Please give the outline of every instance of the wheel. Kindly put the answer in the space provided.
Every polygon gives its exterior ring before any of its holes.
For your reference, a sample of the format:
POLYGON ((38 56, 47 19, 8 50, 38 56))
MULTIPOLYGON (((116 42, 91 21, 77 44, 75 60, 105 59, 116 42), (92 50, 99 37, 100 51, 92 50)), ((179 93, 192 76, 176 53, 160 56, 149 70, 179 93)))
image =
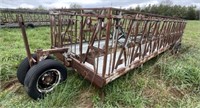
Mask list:
POLYGON ((27 23, 27 28, 30 28, 28 27, 33 28, 35 27, 34 24, 30 23, 28 25, 27 23))
MULTIPOLYGON (((28 57, 26 57, 20 64, 17 70, 17 77, 19 81, 23 86, 24 84, 24 80, 27 73, 30 68, 29 61, 28 62, 28 57)), ((32 57, 35 59, 37 59, 37 55, 36 54, 32 54, 32 57)), ((54 57, 49 56, 45 59, 51 59, 54 57)))
POLYGON ((66 80, 67 76, 67 70, 65 66, 59 62, 55 60, 49 59, 48 59, 40 62, 32 67, 31 68, 28 72, 25 78, 24 82, 24 86, 26 91, 31 98, 35 99, 35 100, 39 98, 43 98, 45 94, 50 92, 61 82, 65 80, 66 80))
MULTIPOLYGON (((23 85, 24 85, 24 81, 26 74, 30 68, 29 61, 28 62, 28 57, 26 57, 20 64, 17 71, 17 77, 19 82, 23 85)), ((34 54, 31 56, 35 59, 38 57, 36 56, 38 55, 34 54)))
POLYGON ((181 43, 176 43, 172 48, 172 49, 171 53, 174 54, 180 53, 179 52, 181 47, 181 43))

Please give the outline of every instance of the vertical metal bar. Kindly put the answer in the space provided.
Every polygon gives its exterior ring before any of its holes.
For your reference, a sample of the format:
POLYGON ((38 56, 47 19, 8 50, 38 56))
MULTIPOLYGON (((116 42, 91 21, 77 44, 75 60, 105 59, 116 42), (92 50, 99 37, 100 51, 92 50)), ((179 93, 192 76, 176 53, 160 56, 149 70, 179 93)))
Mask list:
MULTIPOLYGON (((102 20, 104 19, 98 19, 100 20, 99 24, 100 22, 99 26, 100 26, 99 32, 98 43, 98 49, 100 46, 100 44, 102 32, 102 20)), ((99 63, 99 55, 97 58, 97 63, 95 68, 96 68, 95 72, 97 75, 99 63)))
POLYGON ((78 23, 77 24, 78 20, 78 17, 76 12, 75 15, 75 38, 76 36, 75 41, 75 51, 73 52, 77 53, 76 50, 77 38, 78 37, 77 33, 77 29, 78 23))
POLYGON ((24 43, 27 55, 29 61, 29 65, 31 66, 34 64, 32 63, 36 61, 32 58, 29 46, 29 44, 27 36, 25 29, 25 27, 23 17, 21 14, 19 18, 19 16, 17 16, 19 25, 21 29, 24 43))
POLYGON ((128 31, 127 38, 126 36, 125 41, 122 46, 123 46, 122 51, 121 49, 120 54, 118 58, 116 64, 117 62, 117 65, 115 67, 116 70, 118 66, 118 61, 119 62, 122 55, 123 51, 125 51, 125 46, 127 42, 131 32, 131 30, 133 26, 134 20, 132 18, 131 23, 128 31))
POLYGON ((83 38, 83 18, 85 17, 81 16, 81 20, 80 25, 81 23, 80 28, 80 32, 79 36, 80 34, 79 39, 79 45, 80 59, 80 63, 82 63, 82 46, 83 42, 82 44, 83 38))
MULTIPOLYGON (((111 71, 113 74, 115 63, 116 62, 116 52, 117 52, 118 37, 119 38, 119 29, 121 28, 119 27, 119 19, 115 19, 116 24, 115 24, 115 28, 114 28, 116 31, 113 33, 113 39, 114 39, 114 50, 113 53, 114 53, 112 59, 113 59, 112 62, 110 61, 110 64, 112 63, 112 70, 111 71)), ((113 46, 113 45, 112 45, 113 46)), ((111 60, 111 59, 110 59, 111 60)), ((110 66, 111 66, 111 65, 110 66)))
MULTIPOLYGON (((107 65, 106 67, 107 62, 108 48, 109 41, 110 37, 110 33, 112 21, 112 19, 110 18, 108 18, 108 23, 106 33, 106 38, 105 42, 106 40, 105 45, 105 51, 103 63, 103 73, 102 77, 105 78, 105 76, 107 65)), ((112 12, 111 14, 111 9, 108 10, 108 14, 111 18, 111 16, 112 12)))
POLYGON ((53 15, 48 16, 50 17, 50 22, 51 36, 51 48, 56 46, 54 45, 53 44, 54 38, 52 38, 56 36, 54 36, 54 32, 53 25, 54 27, 53 23, 54 25, 54 20, 55 20, 53 15))
POLYGON ((63 43, 61 33, 61 24, 62 26, 61 21, 61 14, 59 12, 58 19, 58 41, 59 45, 58 43, 59 47, 62 47, 63 45, 63 43))

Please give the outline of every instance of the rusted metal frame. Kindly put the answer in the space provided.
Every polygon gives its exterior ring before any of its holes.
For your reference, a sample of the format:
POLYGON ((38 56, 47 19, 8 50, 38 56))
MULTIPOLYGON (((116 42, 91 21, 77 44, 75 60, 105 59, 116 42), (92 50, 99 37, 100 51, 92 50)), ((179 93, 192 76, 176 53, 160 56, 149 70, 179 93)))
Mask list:
POLYGON ((29 64, 30 66, 31 67, 36 61, 32 56, 30 51, 29 44, 26 32, 25 27, 24 20, 22 15, 18 16, 17 15, 18 22, 21 29, 24 43, 27 55, 29 64))
MULTIPOLYGON (((75 35, 76 39, 75 37, 75 43, 77 43, 77 38, 78 40, 77 36, 78 37, 77 31, 78 27, 78 17, 75 11, 75 20, 76 18, 75 23, 75 29, 74 27, 75 31, 75 35)), ((75 54, 76 52, 76 44, 75 46, 75 54)))
MULTIPOLYGON (((98 19, 102 21, 98 22, 100 23, 99 27, 100 25, 99 31, 98 44, 98 50, 100 46, 100 42, 102 33, 102 23, 104 19, 100 18, 102 19, 98 19)), ((96 74, 99 72, 97 72, 99 64, 99 57, 97 57, 97 62, 95 63, 96 65, 95 64, 94 68, 96 74)), ((99 56, 99 51, 98 54, 99 56)))
MULTIPOLYGON (((129 64, 133 63, 131 62, 134 61, 135 57, 134 59, 134 54, 136 45, 134 41, 134 43, 132 47, 131 55, 130 62, 129 64)), ((136 35, 135 34, 135 36, 136 36, 136 35)))
POLYGON ((182 32, 181 30, 181 35, 184 33, 183 29, 184 30, 186 26, 186 22, 182 22, 182 29, 181 28, 182 32))
POLYGON ((61 34, 62 29, 61 31, 61 28, 62 24, 61 19, 61 15, 58 14, 58 34, 57 32, 58 36, 57 34, 58 38, 58 47, 62 47, 63 46, 63 42, 61 34))
POLYGON ((176 39, 176 43, 178 41, 181 35, 181 22, 178 22, 177 27, 177 31, 176 36, 177 34, 176 39))
POLYGON ((76 58, 72 58, 72 60, 71 64, 72 68, 76 69, 78 73, 79 73, 85 78, 90 81, 90 82, 98 87, 103 87, 105 84, 105 79, 102 77, 94 73, 93 70, 92 70, 83 64, 79 62, 81 61, 74 59, 76 58))
POLYGON ((54 47, 56 46, 53 44, 55 40, 54 39, 54 25, 55 17, 52 15, 48 17, 50 17, 50 22, 51 36, 51 48, 54 47))
POLYGON ((164 31, 163 29, 163 33, 161 39, 161 47, 160 48, 165 46, 165 39, 168 31, 167 30, 168 27, 170 22, 168 21, 166 21, 166 25, 164 31))
POLYGON ((9 18, 9 16, 10 15, 6 14, 7 17, 6 17, 9 24, 11 22, 9 18))
POLYGON ((133 19, 131 22, 127 35, 127 38, 126 36, 125 41, 122 46, 122 50, 121 50, 118 58, 116 63, 118 63, 115 65, 115 69, 117 69, 119 62, 123 52, 124 52, 126 43, 127 43, 129 37, 132 29, 133 28, 133 24, 135 20, 133 19))
MULTIPOLYGON (((73 24, 72 27, 71 25, 71 21, 68 22, 70 23, 66 25, 68 26, 66 27, 64 33, 60 35, 63 35, 61 36, 62 40, 64 40, 66 39, 66 35, 68 32, 70 28, 70 25, 71 27, 71 31, 72 31, 73 24), (62 36, 63 36, 63 37, 62 38, 62 36)), ((72 40, 69 35, 68 37, 72 45, 72 40)), ((70 16, 69 20, 71 19, 72 16, 70 16)), ((66 42, 64 41, 61 43, 66 42)), ((63 44, 62 45, 63 47, 63 44)))
MULTIPOLYGON (((112 38, 111 36, 112 40, 111 46, 108 46, 110 51, 110 59, 109 63, 110 65, 109 66, 108 75, 109 77, 112 72, 112 70, 111 72, 113 61, 112 62, 113 57, 113 50, 114 36, 115 38, 116 34, 119 34, 117 32, 119 31, 116 31, 116 23, 114 19, 112 20, 114 21, 112 21, 114 25, 113 26, 114 30, 113 28, 112 38)), ((114 46, 114 48, 115 48, 115 47, 114 46)))
POLYGON ((3 18, 2 16, 2 22, 5 23, 6 23, 6 21, 5 14, 2 13, 3 18))
POLYGON ((170 45, 172 44, 170 40, 172 37, 174 25, 175 22, 173 20, 171 23, 171 27, 169 29, 169 35, 168 33, 169 36, 167 38, 167 44, 170 45))
POLYGON ((163 21, 160 29, 159 28, 159 32, 157 38, 157 44, 158 42, 157 46, 157 50, 161 48, 162 37, 163 33, 163 29, 164 29, 166 25, 166 21, 163 21))
POLYGON ((83 36, 83 21, 84 19, 83 18, 85 17, 81 16, 80 28, 79 41, 79 48, 80 56, 79 54, 80 58, 79 62, 82 63, 82 50, 83 36))
POLYGON ((107 8, 84 8, 70 9, 53 9, 57 11, 69 12, 74 11, 78 12, 86 10, 91 10, 95 11, 100 10, 110 10, 114 9, 109 7, 107 8))
MULTIPOLYGON (((120 19, 114 19, 115 24, 114 28, 115 27, 114 29, 117 31, 113 33, 113 39, 115 37, 114 41, 115 39, 114 44, 114 51, 110 53, 112 54, 113 53, 114 53, 113 58, 111 54, 112 59, 111 57, 110 60, 110 66, 112 67, 111 70, 112 68, 111 73, 113 73, 115 65, 116 60, 117 46, 118 42, 119 34, 118 32, 120 19), (114 33, 115 33, 115 34, 114 35, 114 33), (111 61, 112 61, 113 62, 111 62, 111 61), (112 63, 112 66, 111 64, 112 63)), ((113 45, 112 46, 113 48, 113 45)), ((109 72, 110 74, 110 71, 109 72)))
POLYGON ((172 42, 174 44, 176 44, 177 41, 179 36, 178 35, 179 23, 180 22, 175 22, 175 25, 173 33, 174 33, 173 39, 172 42))
POLYGON ((44 10, 37 10, 23 9, 0 9, 1 12, 6 13, 10 12, 11 13, 20 13, 18 14, 26 13, 35 14, 33 13, 39 14, 37 13, 44 14, 48 14, 48 11, 44 10))
POLYGON ((170 28, 172 27, 172 23, 174 22, 171 21, 170 20, 167 28, 166 35, 164 39, 165 39, 164 46, 167 47, 165 46, 169 45, 168 37, 169 38, 171 34, 171 29, 170 28))
POLYGON ((173 45, 174 44, 174 40, 176 37, 176 30, 177 22, 174 22, 174 25, 172 29, 172 33, 171 44, 173 45))
POLYGON ((163 23, 163 27, 162 25, 163 29, 162 27, 161 30, 159 37, 159 44, 158 47, 159 45, 158 50, 163 46, 164 41, 164 37, 166 29, 168 23, 169 22, 165 21, 163 23))
MULTIPOLYGON (((142 44, 144 44, 144 38, 146 34, 147 28, 148 30, 147 26, 149 22, 149 20, 144 20, 143 22, 145 23, 141 26, 145 26, 141 28, 143 28, 142 31, 141 37, 138 44, 137 48, 136 53, 137 54, 139 50, 139 59, 143 59, 142 50, 142 44)), ((141 21, 142 21, 142 20, 141 19, 141 21)))
POLYGON ((36 15, 35 13, 32 19, 33 20, 37 19, 36 16, 36 15))
MULTIPOLYGON (((73 33, 74 33, 73 29, 75 28, 73 28, 74 24, 73 20, 71 18, 75 17, 74 16, 70 16, 70 21, 71 19, 70 23, 72 24, 69 24, 70 26, 71 31, 70 29, 71 32, 68 33, 69 36, 68 37, 71 44, 75 43, 72 41, 75 39, 72 39, 77 37, 74 37, 73 33)), ((71 47, 72 47, 72 46, 71 45, 71 47)))
POLYGON ((117 72, 116 72, 107 78, 106 79, 105 85, 119 77, 125 74, 131 70, 136 68, 140 66, 142 64, 143 64, 151 59, 165 51, 167 51, 165 50, 169 48, 170 47, 165 47, 167 48, 164 48, 158 52, 154 52, 152 55, 145 59, 139 60, 136 62, 134 62, 128 66, 124 68, 117 70, 117 72))
MULTIPOLYGON (((40 49, 35 52, 37 55, 37 62, 44 60, 43 59, 43 57, 47 57, 51 54, 54 54, 59 53, 60 54, 68 51, 68 48, 67 47, 57 48, 58 47, 54 48, 45 50, 42 50, 40 49)), ((64 58, 63 60, 64 56, 63 56, 61 61, 64 61, 64 58)))
POLYGON ((177 22, 173 22, 173 24, 171 28, 170 34, 169 41, 170 44, 168 45, 173 45, 174 42, 172 41, 175 39, 176 33, 175 34, 176 30, 176 26, 177 22))
POLYGON ((174 42, 175 44, 178 40, 180 32, 179 34, 180 24, 180 22, 177 22, 175 30, 177 30, 175 32, 176 36, 175 37, 174 42))
POLYGON ((84 57, 83 62, 84 64, 87 58, 87 56, 89 52, 91 47, 93 47, 93 45, 95 41, 97 35, 99 31, 100 26, 101 27, 100 23, 102 20, 100 17, 98 20, 97 27, 96 25, 94 32, 93 30, 93 34, 90 41, 87 49, 85 59, 84 57))
POLYGON ((180 18, 166 16, 153 14, 149 13, 139 12, 126 10, 122 10, 125 12, 123 13, 130 14, 141 14, 146 16, 147 17, 152 16, 150 17, 161 18, 174 19, 178 19, 180 18))
POLYGON ((109 12, 107 13, 109 17, 107 18, 108 22, 108 25, 106 31, 106 36, 105 45, 105 49, 103 50, 105 50, 103 62, 103 70, 102 77, 105 78, 106 69, 107 67, 107 61, 108 49, 109 45, 110 33, 112 21, 111 14, 112 16, 112 10, 110 9, 106 10, 109 12))
MULTIPOLYGON (((59 41, 58 43, 59 38, 58 33, 58 29, 57 25, 58 25, 56 21, 54 21, 54 36, 55 42, 54 40, 55 44, 54 42, 56 48, 57 47, 59 46, 59 41)), ((55 19, 59 16, 58 15, 54 15, 55 19)))
POLYGON ((156 28, 157 23, 155 21, 151 21, 152 24, 150 29, 148 38, 147 39, 148 41, 147 50, 146 54, 148 51, 150 56, 152 52, 152 42, 154 38, 154 35, 156 28))
POLYGON ((135 30, 134 34, 135 32, 134 37, 134 41, 135 45, 137 43, 136 40, 137 42, 137 38, 139 31, 139 24, 140 26, 139 20, 136 20, 136 25, 135 30))
POLYGON ((122 19, 123 21, 121 27, 122 25, 123 29, 126 29, 127 21, 127 19, 122 19))
MULTIPOLYGON (((147 27, 147 31, 145 32, 148 32, 144 34, 148 35, 144 37, 144 42, 145 40, 144 45, 144 50, 142 54, 142 55, 143 60, 147 52, 148 48, 147 49, 148 45, 146 44, 150 44, 148 39, 149 37, 152 24, 151 20, 150 22, 149 20, 149 26, 147 27)), ((146 26, 147 26, 147 25, 146 24, 146 26)))
POLYGON ((93 18, 89 17, 90 22, 88 26, 89 26, 90 33, 89 31, 88 35, 89 34, 88 40, 86 41, 90 41, 91 37, 91 33, 92 29, 93 29, 91 23, 92 25, 92 19, 93 18))
POLYGON ((156 28, 154 36, 155 36, 155 40, 153 40, 154 42, 153 48, 152 52, 154 52, 157 46, 158 49, 158 47, 159 41, 158 43, 159 38, 160 37, 158 37, 161 24, 161 21, 155 21, 159 24, 158 25, 156 28))
POLYGON ((172 23, 170 20, 168 23, 168 26, 167 26, 165 34, 164 39, 163 47, 166 47, 168 43, 168 39, 170 35, 170 30, 172 23))
MULTIPOLYGON (((14 15, 13 17, 11 13, 8 13, 9 18, 11 22, 15 22, 14 17, 13 19, 14 15)), ((15 19, 16 19, 16 18, 15 17, 15 19)))
POLYGON ((33 20, 33 16, 32 18, 33 14, 29 14, 29 18, 32 22, 33 20))
MULTIPOLYGON (((88 16, 87 18, 87 16, 86 16, 83 23, 83 31, 86 25, 88 16)), ((83 32, 84 36, 83 34, 84 38, 84 40, 87 41, 86 38, 87 38, 84 33, 85 32, 83 32)))
POLYGON ((140 46, 141 46, 140 42, 141 41, 137 42, 137 38, 139 31, 139 26, 140 28, 139 24, 140 26, 139 20, 136 21, 136 26, 135 30, 137 30, 135 32, 134 45, 135 46, 133 50, 132 49, 132 53, 131 62, 135 60, 136 56, 139 56, 137 55, 139 50, 141 52, 140 46), (135 47, 136 47, 136 48, 135 49, 135 47))
POLYGON ((169 40, 172 38, 174 31, 174 29, 175 25, 173 25, 177 22, 171 21, 171 27, 169 29, 169 33, 167 39, 167 44, 171 46, 172 42, 169 40))
POLYGON ((88 47, 91 47, 93 44, 95 40, 98 30, 98 26, 96 26, 94 31, 93 32, 91 39, 89 42, 89 44, 85 55, 86 55, 84 59, 83 58, 83 62, 84 64, 87 59, 87 56, 89 52, 90 48, 88 47))
POLYGON ((149 38, 150 42, 149 46, 150 50, 149 52, 151 55, 154 49, 153 47, 154 47, 155 36, 157 31, 158 25, 158 21, 154 21, 154 25, 153 30, 151 34, 152 35, 151 38, 150 40, 149 38))

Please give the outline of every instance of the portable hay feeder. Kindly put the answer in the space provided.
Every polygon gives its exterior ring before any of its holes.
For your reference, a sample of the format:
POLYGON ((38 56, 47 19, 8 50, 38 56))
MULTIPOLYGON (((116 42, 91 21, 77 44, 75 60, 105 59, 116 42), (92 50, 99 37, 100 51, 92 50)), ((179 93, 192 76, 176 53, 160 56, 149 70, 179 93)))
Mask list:
POLYGON ((27 54, 27 58, 24 59, 18 69, 17 76, 20 82, 24 85, 27 92, 32 99, 42 98, 46 92, 47 93, 53 90, 55 86, 67 78, 67 72, 66 67, 71 67, 92 83, 98 87, 102 87, 112 81, 128 72, 128 71, 141 65, 152 58, 169 49, 172 48, 174 53, 176 53, 180 47, 183 31, 186 25, 185 21, 181 19, 151 14, 135 12, 126 10, 111 8, 84 8, 82 9, 56 9, 50 12, 51 44, 51 49, 45 50, 37 50, 36 53, 31 55, 23 21, 23 18, 19 17, 19 22, 22 32, 27 54), (60 62, 52 59, 51 54, 53 54, 60 62))

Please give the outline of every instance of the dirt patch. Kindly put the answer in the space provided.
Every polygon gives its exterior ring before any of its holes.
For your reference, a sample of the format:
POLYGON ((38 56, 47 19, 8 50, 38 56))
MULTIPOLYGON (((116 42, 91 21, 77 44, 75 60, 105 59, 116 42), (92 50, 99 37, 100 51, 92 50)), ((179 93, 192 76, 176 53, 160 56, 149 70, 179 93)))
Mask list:
POLYGON ((80 96, 78 98, 77 102, 76 102, 78 106, 76 107, 80 108, 78 107, 83 108, 93 108, 93 103, 91 97, 92 97, 92 93, 90 92, 93 92, 89 89, 90 90, 85 90, 81 92, 80 96))
POLYGON ((154 65, 153 68, 153 72, 152 70, 151 76, 155 78, 160 79, 162 78, 162 70, 160 66, 158 65, 154 65))
POLYGON ((169 88, 169 92, 173 97, 177 98, 181 98, 182 99, 183 98, 185 93, 182 91, 176 88, 169 88))
POLYGON ((5 90, 9 91, 16 92, 20 89, 21 85, 18 81, 17 78, 11 78, 9 81, 1 82, 1 87, 0 91, 5 91, 5 90))

